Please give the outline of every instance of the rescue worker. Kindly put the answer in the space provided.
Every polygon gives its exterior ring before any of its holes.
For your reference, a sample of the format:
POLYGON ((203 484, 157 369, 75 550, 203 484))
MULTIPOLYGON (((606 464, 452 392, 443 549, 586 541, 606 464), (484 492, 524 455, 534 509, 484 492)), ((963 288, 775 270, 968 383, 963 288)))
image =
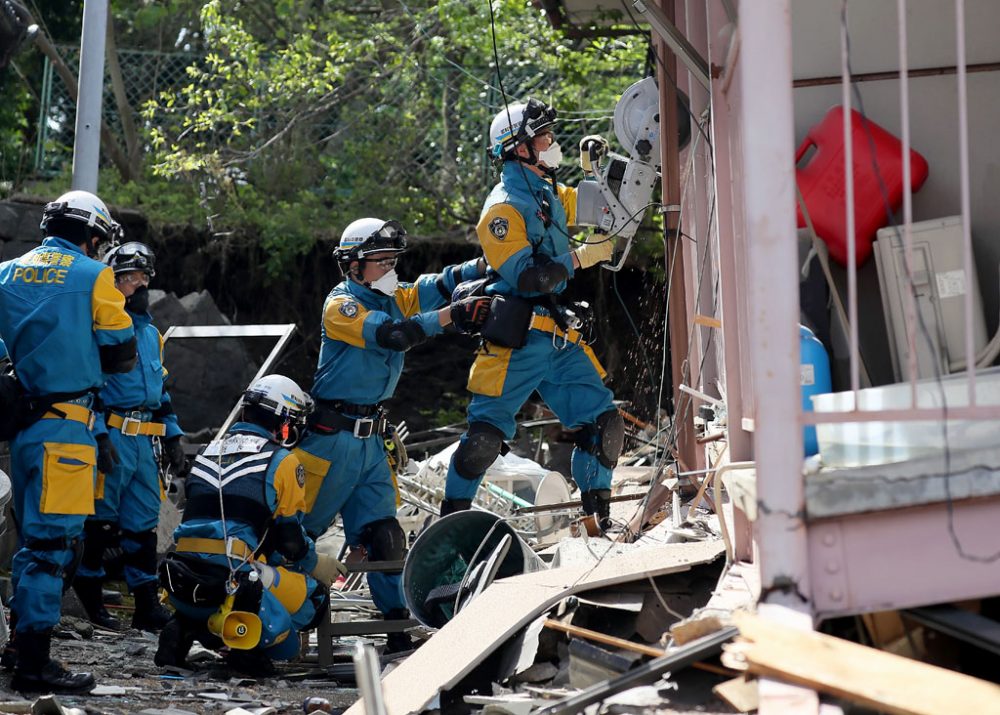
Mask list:
MULTIPOLYGON (((467 388, 473 393, 467 412, 469 426, 451 460, 441 515, 469 508, 483 475, 516 431, 515 415, 535 389, 568 429, 578 429, 572 460, 572 475, 580 489, 584 512, 596 515, 603 527, 608 526, 611 472, 623 447, 624 423, 612 402, 613 394, 603 383, 605 373, 590 347, 583 340, 574 311, 558 299, 577 270, 589 268, 612 258, 612 240, 600 237, 574 247, 567 228, 575 222, 576 190, 557 183, 554 175, 563 155, 551 131, 557 116, 553 108, 533 99, 501 110, 490 123, 491 155, 502 166, 501 179, 486 199, 476 231, 490 269, 498 275, 486 289, 487 294, 503 297, 503 311, 494 303, 490 321, 483 331, 484 344, 471 369, 467 388)), ((607 144, 601 137, 586 137, 580 148, 606 150, 607 144)))
POLYGON ((0 264, 0 327, 23 391, 21 429, 11 442, 12 478, 20 546, 12 562, 14 639, 4 658, 8 663, 17 655, 12 689, 31 691, 83 691, 94 687, 94 678, 88 673, 70 673, 50 657, 51 631, 59 620, 63 586, 70 583, 82 545, 80 540, 86 516, 94 512, 95 466, 109 472, 112 459, 107 440, 97 443, 93 432, 97 394, 107 374, 128 373, 136 363, 136 342, 132 322, 124 307, 124 297, 115 287, 112 270, 94 258, 100 243, 115 240, 120 228, 99 198, 85 191, 71 191, 45 206, 40 226, 44 236, 41 245, 20 257, 0 264))
POLYGON ((163 451, 176 475, 182 477, 186 460, 180 440, 182 434, 165 385, 167 372, 163 364, 163 340, 148 311, 150 279, 155 275, 155 256, 147 246, 139 242, 127 242, 105 254, 104 261, 114 272, 116 286, 125 297, 125 307, 133 322, 137 338, 138 362, 131 372, 110 377, 101 393, 109 439, 118 461, 111 473, 99 475, 96 513, 85 522, 84 554, 72 585, 91 621, 103 627, 118 630, 122 625, 105 610, 101 593, 105 575, 103 565, 105 551, 119 531, 124 559, 124 577, 136 603, 131 627, 152 631, 159 631, 170 618, 169 612, 161 606, 158 599, 156 533, 162 492, 155 440, 161 439, 163 451))
POLYGON ((313 401, 295 382, 281 375, 270 375, 256 381, 243 396, 241 416, 222 439, 212 441, 195 457, 185 482, 186 502, 182 522, 174 532, 176 548, 160 566, 160 580, 176 612, 161 632, 154 662, 161 666, 185 666, 185 659, 194 639, 213 649, 230 644, 227 660, 231 667, 254 676, 273 673, 273 660, 295 657, 300 643, 296 633, 313 628, 327 612, 330 583, 346 570, 338 560, 316 552, 302 525, 305 473, 298 459, 285 446, 299 437, 313 401), (236 611, 259 616, 262 629, 259 639, 234 647, 207 625, 220 608, 223 615, 236 611))
MULTIPOLYGON (((458 283, 481 276, 486 268, 482 258, 447 267, 441 273, 421 275, 414 283, 399 283, 395 268, 400 255, 407 249, 406 232, 398 222, 365 217, 348 224, 334 253, 345 279, 328 294, 323 309, 322 343, 312 393, 318 403, 308 432, 296 452, 307 471, 305 529, 314 539, 322 535, 341 513, 347 542, 353 549, 363 548, 372 561, 403 559, 406 539, 396 518, 397 492, 387 455, 386 440, 393 436, 381 404, 392 396, 403 368, 405 352, 452 325, 459 330, 474 331, 488 313, 488 299, 479 297, 448 305, 458 283)), ((368 573, 373 600, 387 620, 407 617, 399 574, 368 573)), ((388 650, 406 649, 411 641, 404 633, 389 634, 388 650)))

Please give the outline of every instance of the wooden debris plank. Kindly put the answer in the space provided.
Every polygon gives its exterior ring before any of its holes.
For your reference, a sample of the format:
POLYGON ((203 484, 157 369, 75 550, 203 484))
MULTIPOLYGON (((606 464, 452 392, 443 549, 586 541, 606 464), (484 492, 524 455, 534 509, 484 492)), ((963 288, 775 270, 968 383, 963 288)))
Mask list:
MULTIPOLYGON (((724 552, 720 541, 662 545, 618 555, 594 565, 550 569, 496 581, 409 657, 382 680, 388 715, 405 715, 420 711, 442 690, 453 686, 513 635, 563 598, 575 593, 670 573, 688 570, 693 566, 713 561, 724 552)), ((364 715, 364 705, 358 701, 344 715, 364 715)))
POLYGON ((734 621, 748 642, 742 652, 748 661, 751 672, 800 685, 889 713, 904 715, 953 715, 957 713, 1000 713, 1000 686, 952 671, 915 661, 826 635, 782 626, 748 613, 734 613, 734 621))
POLYGON ((719 684, 713 687, 713 693, 736 711, 740 713, 747 713, 757 711, 759 702, 758 693, 758 684, 756 679, 749 680, 742 677, 737 677, 719 684))

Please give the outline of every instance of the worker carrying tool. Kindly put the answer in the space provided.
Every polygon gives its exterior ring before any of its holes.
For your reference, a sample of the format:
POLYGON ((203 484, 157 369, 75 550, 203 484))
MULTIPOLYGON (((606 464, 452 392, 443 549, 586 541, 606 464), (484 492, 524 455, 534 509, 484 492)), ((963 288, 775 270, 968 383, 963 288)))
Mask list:
POLYGON ((110 459, 98 464, 99 475, 94 515, 88 517, 84 527, 84 550, 73 586, 91 622, 116 631, 122 626, 105 608, 102 597, 105 551, 120 533, 125 579, 136 603, 131 625, 139 630, 159 631, 171 617, 159 602, 157 576, 157 527, 163 494, 159 473, 158 456, 162 447, 175 471, 183 476, 186 460, 180 441, 182 433, 165 386, 167 371, 163 363, 163 340, 148 311, 150 279, 156 274, 154 252, 142 242, 129 241, 109 251, 102 260, 113 270, 117 289, 125 296, 125 306, 136 331, 138 362, 130 372, 110 376, 101 393, 107 431, 97 436, 98 442, 110 445, 103 451, 110 459))
MULTIPOLYGON (((449 465, 442 515, 469 508, 483 475, 515 433, 515 414, 536 389, 566 427, 577 430, 571 473, 580 489, 584 511, 608 526, 611 472, 623 447, 624 421, 613 404, 613 393, 602 383, 606 373, 584 338, 583 305, 565 303, 560 297, 577 270, 594 267, 612 259, 614 243, 610 236, 592 236, 582 244, 571 237, 567 227, 576 224, 577 190, 557 183, 554 174, 563 157, 553 132, 557 110, 535 99, 503 108, 493 119, 490 128, 490 155, 501 169, 500 181, 487 196, 476 231, 493 276, 482 285, 468 288, 493 297, 490 314, 481 332, 484 342, 469 374, 468 388, 473 394, 468 410, 468 427, 449 465)), ((597 135, 583 138, 580 149, 593 162, 607 151, 607 142, 597 135)))
POLYGON ((273 661, 293 658, 299 651, 298 633, 314 628, 328 611, 330 584, 347 569, 329 555, 318 554, 303 527, 305 470, 289 449, 303 429, 313 404, 311 398, 290 378, 272 374, 255 382, 243 396, 241 417, 222 438, 211 442, 195 457, 185 484, 186 501, 182 522, 173 534, 177 549, 166 557, 159 569, 160 585, 167 590, 175 614, 161 632, 154 662, 160 666, 183 666, 194 639, 213 649, 228 646, 227 662, 236 670, 261 677, 274 673, 273 661))
MULTIPOLYGON (((400 442, 395 429, 387 420, 381 404, 393 395, 404 366, 405 352, 452 327, 465 332, 477 331, 488 314, 489 297, 473 297, 451 303, 452 292, 460 282, 483 276, 486 261, 479 259, 443 268, 442 272, 420 275, 415 282, 399 282, 395 268, 407 246, 406 231, 398 221, 364 217, 348 224, 334 253, 344 278, 327 296, 323 309, 322 342, 312 393, 318 403, 307 433, 296 453, 307 471, 305 529, 315 539, 322 535, 340 513, 347 541, 352 550, 364 550, 372 561, 399 561, 405 557, 405 536, 396 518, 397 496, 388 447, 400 442)), ((399 573, 368 573, 368 581, 376 607, 390 620, 407 618, 399 573)), ((387 648, 392 651, 410 649, 410 639, 405 633, 390 633, 387 648)), ((398 448, 391 450, 393 463, 401 453, 398 448)))

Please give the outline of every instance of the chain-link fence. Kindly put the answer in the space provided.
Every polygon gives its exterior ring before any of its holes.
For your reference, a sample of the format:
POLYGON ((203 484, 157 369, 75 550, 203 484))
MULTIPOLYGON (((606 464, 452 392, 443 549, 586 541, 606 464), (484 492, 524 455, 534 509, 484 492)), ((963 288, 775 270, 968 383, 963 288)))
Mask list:
MULTIPOLYGON (((489 121, 504 105, 504 94, 510 103, 531 95, 544 99, 560 80, 556 73, 523 66, 506 69, 503 78, 503 95, 494 68, 471 69, 458 66, 421 70, 422 87, 403 84, 392 94, 391 105, 366 108, 365 117, 336 110, 316 118, 306 132, 321 151, 331 136, 342 145, 353 139, 366 140, 372 133, 372 117, 376 112, 388 117, 404 110, 416 93, 438 92, 446 99, 448 93, 461 98, 466 111, 475 116, 463 123, 433 122, 433 136, 427 136, 425 127, 391 126, 395 132, 414 131, 414 138, 395 159, 399 174, 393 178, 402 185, 424 186, 432 182, 459 187, 470 181, 487 184, 491 168, 486 158, 489 121)), ((175 89, 190 81, 185 69, 200 59, 193 54, 119 49, 118 57, 124 91, 141 144, 144 140, 144 120, 138 115, 145 103, 167 89, 175 89)), ((44 69, 35 171, 48 176, 69 168, 72 160, 75 113, 75 104, 65 84, 46 58, 44 69)), ((581 136, 592 132, 611 137, 611 108, 560 113, 559 141, 570 159, 581 136)), ((114 92, 110 64, 105 62, 103 117, 121 147, 126 148, 125 133, 114 92)), ((79 64, 79 47, 63 45, 58 48, 67 65, 74 68, 79 64)), ((616 76, 628 78, 631 68, 621 68, 616 76)), ((266 120, 257 126, 267 127, 266 120)))
MULTIPOLYGON (((76 106, 69 89, 56 72, 46 56, 43 72, 38 138, 34 166, 37 173, 44 175, 58 173, 70 165, 72 158, 76 106)), ((117 54, 125 97, 133 112, 133 120, 140 133, 139 140, 142 141, 142 121, 138 114, 145 102, 156 97, 161 90, 177 86, 187 78, 185 68, 198 58, 187 53, 165 53, 137 50, 119 50, 117 54)), ((103 118, 122 147, 126 147, 125 134, 114 93, 110 67, 106 61, 103 101, 103 118)), ((58 50, 66 65, 75 70, 79 65, 79 46, 59 45, 58 50)))

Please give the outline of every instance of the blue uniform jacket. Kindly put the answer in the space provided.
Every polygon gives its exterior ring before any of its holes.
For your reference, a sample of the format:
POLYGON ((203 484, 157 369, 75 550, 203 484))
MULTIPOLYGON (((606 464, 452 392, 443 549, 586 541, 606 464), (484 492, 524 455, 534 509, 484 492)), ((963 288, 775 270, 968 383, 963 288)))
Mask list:
POLYGON ((324 303, 323 336, 318 366, 311 394, 314 398, 358 404, 373 404, 388 399, 394 392, 404 365, 404 353, 379 346, 375 338, 376 329, 386 321, 414 317, 427 335, 432 336, 442 332, 436 310, 449 303, 451 293, 459 282, 480 277, 476 259, 456 266, 448 266, 439 274, 422 274, 415 283, 401 283, 393 297, 388 297, 347 278, 332 290, 324 303))
POLYGON ((124 297, 115 287, 112 269, 84 255, 77 246, 61 238, 47 237, 40 246, 20 257, 0 264, 0 329, 22 384, 29 394, 75 393, 100 388, 106 379, 101 370, 99 346, 125 343, 134 337, 132 320, 124 310, 124 297))
MULTIPOLYGON (((297 457, 285 448, 278 448, 264 473, 245 475, 242 479, 257 480, 264 479, 263 491, 247 486, 244 492, 265 494, 267 508, 271 513, 274 524, 293 523, 301 527, 305 506, 303 486, 304 471, 297 457)), ((256 550, 260 545, 260 537, 251 524, 235 515, 227 517, 225 525, 219 519, 196 519, 180 524, 174 532, 175 541, 185 537, 196 537, 216 539, 235 537, 256 550)), ((288 566, 307 574, 316 566, 315 545, 303 529, 302 536, 308 547, 307 555, 295 563, 288 566)), ((244 422, 236 422, 225 435, 246 434, 273 439, 267 431, 257 425, 244 422)), ((226 563, 226 556, 204 554, 203 558, 219 563, 226 563)), ((198 478, 194 472, 188 477, 189 481, 198 478)), ((264 554, 270 563, 274 561, 269 554, 264 554)))
MULTIPOLYGON (((574 274, 572 254, 567 227, 575 223, 576 189, 552 183, 513 161, 508 161, 504 165, 500 182, 496 185, 486 199, 477 228, 477 233, 489 266, 502 278, 487 289, 489 293, 530 297, 541 295, 534 292, 524 292, 517 289, 518 280, 523 270, 549 260, 564 264, 571 279, 574 274), (542 217, 547 214, 551 219, 547 224, 542 217)), ((562 281, 553 293, 560 293, 566 288, 566 281, 562 281)))
MULTIPOLYGON (((138 358, 136 366, 128 373, 111 375, 100 394, 106 408, 139 409, 152 411, 170 404, 170 398, 165 386, 168 373, 163 364, 163 340, 148 313, 137 314, 129 312, 135 328, 138 358)), ((157 419, 166 425, 166 438, 183 435, 183 430, 179 427, 176 415, 171 411, 166 415, 157 419)))

